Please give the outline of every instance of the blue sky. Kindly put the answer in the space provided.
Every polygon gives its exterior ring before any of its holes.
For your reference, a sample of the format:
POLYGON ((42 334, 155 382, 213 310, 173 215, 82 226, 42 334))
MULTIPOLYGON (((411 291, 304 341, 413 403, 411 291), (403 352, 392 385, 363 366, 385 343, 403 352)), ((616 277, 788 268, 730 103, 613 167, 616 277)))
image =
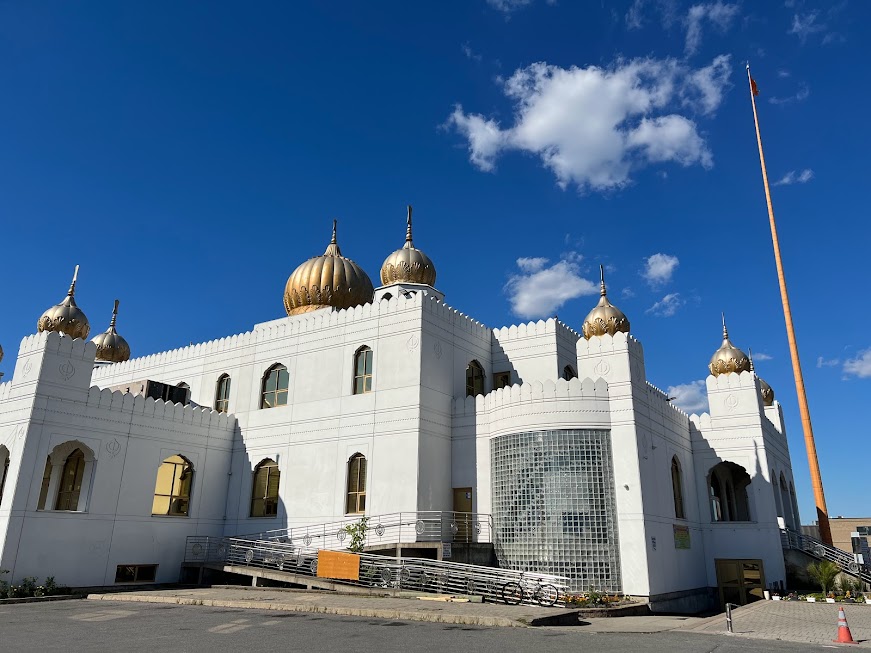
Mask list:
POLYGON ((493 327, 556 315, 578 330, 595 299, 599 263, 605 264, 612 301, 625 311, 645 348, 649 380, 697 411, 707 361, 720 342, 720 311, 725 311, 734 344, 756 352, 757 372, 771 384, 785 408, 800 506, 806 523, 815 515, 775 272, 744 67, 749 59, 761 92, 758 98, 774 201, 830 514, 868 516, 867 478, 869 392, 871 388, 867 248, 871 233, 864 187, 871 136, 866 118, 869 3, 749 2, 470 0, 451 2, 308 2, 289 3, 7 2, 0 5, 0 205, 5 279, 0 286, 0 342, 7 353, 0 370, 10 375, 20 339, 33 332, 40 313, 64 297, 74 264, 82 265, 77 295, 95 334, 107 328, 114 298, 121 298, 118 328, 137 356, 237 333, 284 314, 281 291, 297 264, 324 251, 335 216, 342 250, 376 279, 383 259, 404 241, 405 204, 415 206, 415 243, 433 258, 447 303, 493 327))

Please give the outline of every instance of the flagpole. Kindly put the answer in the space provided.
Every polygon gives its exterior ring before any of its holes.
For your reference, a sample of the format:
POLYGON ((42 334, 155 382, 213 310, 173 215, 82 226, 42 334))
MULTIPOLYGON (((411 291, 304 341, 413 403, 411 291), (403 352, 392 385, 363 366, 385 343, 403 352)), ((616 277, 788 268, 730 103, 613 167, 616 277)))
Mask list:
POLYGON ((820 535, 820 539, 831 546, 832 540, 826 503, 806 394, 800 362, 785 278, 782 261, 762 143, 755 98, 756 92, 755 83, 751 76, 748 63, 747 72, 765 193, 777 272, 790 351, 803 430, 816 506, 820 535))

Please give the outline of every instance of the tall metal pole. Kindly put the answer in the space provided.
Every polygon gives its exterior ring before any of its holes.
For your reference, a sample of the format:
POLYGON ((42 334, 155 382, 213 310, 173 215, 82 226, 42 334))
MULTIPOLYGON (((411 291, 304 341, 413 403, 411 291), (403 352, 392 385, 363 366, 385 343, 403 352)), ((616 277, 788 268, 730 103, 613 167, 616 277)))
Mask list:
POLYGON ((776 266, 791 357, 802 424, 817 512, 817 518, 820 534, 820 539, 831 546, 832 540, 824 492, 806 394, 797 346, 781 255, 764 156, 755 98, 755 84, 750 74, 750 68, 748 63, 747 72, 756 131, 763 181, 767 204, 776 266))

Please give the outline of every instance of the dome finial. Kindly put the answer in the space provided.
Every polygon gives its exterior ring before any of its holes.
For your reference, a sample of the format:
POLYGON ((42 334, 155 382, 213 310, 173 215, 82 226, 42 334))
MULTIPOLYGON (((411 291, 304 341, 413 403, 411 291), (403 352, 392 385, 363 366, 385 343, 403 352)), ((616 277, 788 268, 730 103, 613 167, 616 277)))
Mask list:
POLYGON ((337 243, 337 219, 333 219, 333 224, 331 241, 324 253, 325 256, 341 256, 341 251, 337 243))
POLYGON ((600 294, 602 297, 606 297, 606 286, 604 276, 604 266, 600 263, 600 294))
POLYGON ((733 345, 729 339, 724 313, 721 313, 723 329, 723 341, 720 347, 713 355, 708 366, 710 372, 713 376, 717 376, 734 372, 738 373, 751 370, 750 361, 745 353, 733 345))
POLYGON ((125 339, 117 333, 116 324, 118 309, 120 303, 117 298, 114 302, 112 317, 108 329, 91 340, 98 347, 94 360, 106 363, 114 363, 123 362, 129 360, 131 354, 129 345, 125 339))
POLYGON ((412 233, 412 213, 413 209, 410 203, 407 207, 407 227, 405 248, 413 248, 412 233))
POLYGON ((608 334, 613 336, 617 332, 629 333, 630 327, 629 321, 623 312, 611 304, 607 297, 604 276, 604 266, 600 264, 600 299, 597 305, 587 316, 582 326, 582 331, 585 338, 589 340, 592 336, 600 336, 608 334))
POLYGON ((74 273, 70 287, 68 291, 68 296, 74 296, 75 288, 76 283, 79 270, 79 265, 75 265, 74 273))
POLYGON ((112 316, 110 323, 110 328, 115 328, 116 324, 118 309, 120 302, 117 298, 116 300, 115 298, 113 311, 112 316))
POLYGON ((725 316, 724 312, 721 312, 723 331, 723 337, 724 341, 729 339, 725 318, 725 316))

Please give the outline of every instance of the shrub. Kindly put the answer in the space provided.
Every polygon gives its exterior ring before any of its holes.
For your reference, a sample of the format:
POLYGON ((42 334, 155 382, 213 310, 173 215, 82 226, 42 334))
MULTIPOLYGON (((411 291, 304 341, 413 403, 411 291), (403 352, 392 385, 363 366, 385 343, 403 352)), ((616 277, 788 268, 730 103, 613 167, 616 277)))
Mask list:
POLYGON ((350 552, 359 553, 363 551, 365 543, 367 530, 367 524, 370 517, 362 517, 356 524, 349 524, 344 527, 345 532, 351 537, 347 548, 350 552))
POLYGON ((808 564, 807 571, 812 579, 816 581, 822 590, 823 594, 827 594, 833 586, 835 579, 840 572, 840 568, 834 563, 827 560, 808 564))

